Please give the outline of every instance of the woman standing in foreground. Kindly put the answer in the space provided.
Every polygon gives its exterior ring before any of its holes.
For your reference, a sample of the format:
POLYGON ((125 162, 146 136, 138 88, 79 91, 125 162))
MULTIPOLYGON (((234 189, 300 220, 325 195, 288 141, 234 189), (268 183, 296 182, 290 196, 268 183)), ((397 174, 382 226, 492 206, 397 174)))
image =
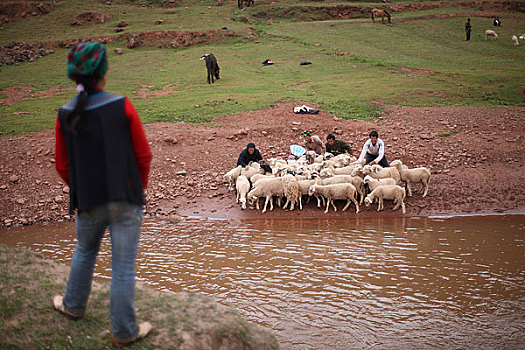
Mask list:
POLYGON ((137 325, 134 306, 135 290, 135 264, 143 215, 144 191, 147 187, 152 154, 139 117, 128 98, 104 92, 108 62, 105 47, 99 43, 80 43, 70 50, 67 59, 67 76, 77 84, 78 96, 59 109, 56 126, 56 149, 55 154, 57 171, 70 188, 70 214, 76 209, 76 228, 77 244, 64 297, 58 295, 53 298, 53 305, 56 310, 72 318, 81 318, 85 313, 91 287, 96 259, 105 230, 109 227, 112 250, 112 273, 110 303, 110 313, 113 330, 113 345, 118 346, 129 344, 147 336, 152 326, 148 321, 137 325))

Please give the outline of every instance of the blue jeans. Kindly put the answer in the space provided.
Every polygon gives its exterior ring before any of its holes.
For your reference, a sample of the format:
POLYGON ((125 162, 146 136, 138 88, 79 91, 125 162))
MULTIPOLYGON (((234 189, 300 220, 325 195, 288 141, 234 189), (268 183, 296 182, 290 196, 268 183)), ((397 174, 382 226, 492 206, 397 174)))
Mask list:
POLYGON ((107 227, 109 228, 112 250, 112 271, 110 305, 110 313, 114 337, 120 339, 132 337, 138 333, 134 306, 135 290, 135 264, 143 215, 142 206, 120 201, 118 202, 109 202, 78 214, 76 220, 77 245, 73 258, 69 277, 63 302, 65 307, 74 313, 83 314, 85 311, 91 288, 96 259, 99 251, 101 240, 107 227))

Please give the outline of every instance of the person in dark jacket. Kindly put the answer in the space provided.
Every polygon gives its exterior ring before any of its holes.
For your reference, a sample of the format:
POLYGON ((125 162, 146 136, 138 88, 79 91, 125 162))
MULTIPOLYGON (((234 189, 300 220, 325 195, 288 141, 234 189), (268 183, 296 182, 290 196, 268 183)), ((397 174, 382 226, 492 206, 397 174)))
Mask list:
POLYGON ((258 162, 262 160, 263 159, 258 149, 256 148, 254 143, 249 143, 247 146, 240 154, 237 162, 237 166, 241 165, 243 168, 251 162, 258 162))
POLYGON ((352 151, 350 146, 345 142, 342 140, 338 139, 337 140, 333 134, 329 134, 326 138, 327 139, 326 148, 326 152, 332 153, 334 156, 345 153, 352 155, 352 151))
POLYGON ((237 166, 241 165, 243 168, 251 162, 258 162, 265 171, 271 173, 272 171, 271 167, 264 161, 258 149, 257 150, 254 143, 249 143, 245 149, 240 154, 237 162, 237 166))
POLYGON ((496 17, 493 22, 493 25, 499 27, 501 26, 501 19, 500 21, 499 16, 496 16, 496 17))
POLYGON ((470 18, 468 18, 466 23, 465 26, 466 37, 466 41, 469 41, 470 39, 472 27, 470 22, 470 18))
POLYGON ((64 296, 55 294, 52 306, 59 312, 73 319, 81 318, 85 314, 92 283, 96 259, 105 230, 109 228, 112 251, 112 276, 110 298, 110 313, 114 346, 127 345, 147 336, 152 327, 148 321, 137 325, 135 311, 135 266, 141 226, 143 218, 144 191, 147 187, 152 154, 139 117, 129 99, 103 91, 106 82, 107 58, 105 46, 95 42, 78 43, 69 51, 67 59, 67 76, 77 84, 78 96, 59 109, 56 126, 55 166, 60 176, 70 189, 70 214, 76 213, 76 233, 77 243, 64 296))

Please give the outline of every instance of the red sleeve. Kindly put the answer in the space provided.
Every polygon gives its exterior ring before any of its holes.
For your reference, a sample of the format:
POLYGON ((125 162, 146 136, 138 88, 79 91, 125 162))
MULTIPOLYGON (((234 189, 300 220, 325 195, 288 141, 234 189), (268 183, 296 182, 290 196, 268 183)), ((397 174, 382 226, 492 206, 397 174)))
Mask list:
POLYGON ((150 170, 150 166, 152 159, 152 153, 144 131, 142 123, 138 114, 131 102, 127 97, 125 103, 125 112, 129 121, 130 129, 130 134, 134 153, 136 158, 139 171, 144 189, 147 189, 150 170))
POLYGON ((55 131, 56 132, 55 153, 55 166, 57 171, 66 184, 69 186, 69 167, 67 153, 67 149, 65 141, 59 120, 58 115, 57 117, 55 131))

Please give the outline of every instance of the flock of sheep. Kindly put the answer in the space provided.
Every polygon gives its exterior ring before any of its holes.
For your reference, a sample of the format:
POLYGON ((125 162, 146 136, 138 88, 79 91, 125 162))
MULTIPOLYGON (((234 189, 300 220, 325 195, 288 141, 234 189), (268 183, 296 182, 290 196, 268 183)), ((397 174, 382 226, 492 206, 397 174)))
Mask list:
POLYGON ((296 206, 302 210, 302 196, 317 198, 317 207, 326 206, 325 213, 329 211, 330 203, 337 212, 335 200, 346 200, 343 212, 353 203, 358 214, 359 204, 369 206, 378 201, 377 211, 383 210, 383 200, 391 200, 395 203, 393 210, 402 207, 402 212, 407 213, 404 201, 407 192, 411 197, 413 185, 421 185, 419 192, 425 197, 428 191, 429 181, 431 174, 430 170, 424 167, 410 169, 399 160, 392 161, 389 167, 384 168, 376 164, 372 166, 357 162, 355 157, 347 154, 342 154, 335 156, 329 153, 322 155, 317 155, 311 151, 290 165, 284 160, 273 158, 266 161, 272 169, 272 173, 266 173, 259 163, 252 163, 243 168, 239 166, 227 172, 224 176, 229 184, 229 189, 236 189, 236 202, 240 204, 242 209, 246 209, 247 204, 254 205, 260 211, 259 198, 266 198, 262 212, 266 212, 268 204, 273 211, 273 200, 275 196, 280 206, 282 198, 287 198, 283 208, 293 210, 296 206))
MULTIPOLYGON (((491 40, 493 39, 498 39, 498 34, 493 30, 486 30, 485 33, 485 40, 487 40, 490 36, 491 40)), ((512 39, 511 37, 514 47, 519 46, 519 41, 517 36, 513 34, 512 39)), ((519 37, 519 38, 523 40, 525 40, 525 34, 524 34, 519 37)))

